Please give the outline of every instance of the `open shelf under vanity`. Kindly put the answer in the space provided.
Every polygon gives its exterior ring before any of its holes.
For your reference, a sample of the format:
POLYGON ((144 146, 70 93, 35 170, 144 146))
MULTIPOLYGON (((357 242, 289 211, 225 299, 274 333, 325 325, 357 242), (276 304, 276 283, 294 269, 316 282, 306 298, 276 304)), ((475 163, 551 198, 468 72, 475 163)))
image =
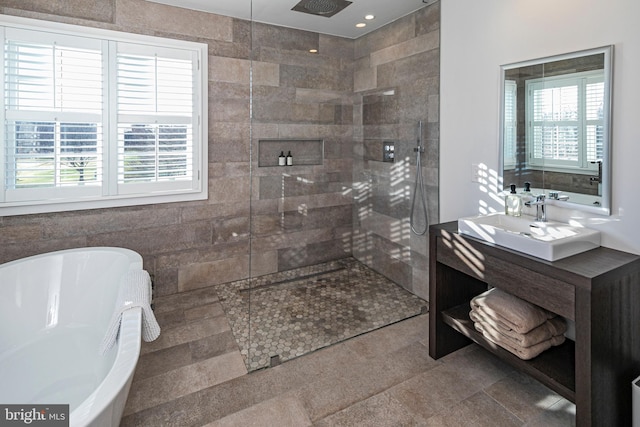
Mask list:
POLYGON ((470 307, 467 303, 442 312, 442 316, 445 323, 454 329, 494 354, 535 378, 570 401, 575 402, 575 379, 574 375, 575 365, 575 345, 573 341, 568 339, 561 345, 551 348, 530 360, 523 360, 487 339, 480 333, 476 331, 469 316, 470 307))
POLYGON ((640 374, 640 346, 635 345, 640 333, 640 256, 602 247, 554 262, 542 260, 457 233, 457 221, 435 225, 430 227, 430 284, 429 353, 435 360, 474 342, 521 371, 525 372, 562 396, 576 404, 576 425, 581 426, 631 425, 631 381, 640 374), (553 347, 530 360, 523 360, 492 342, 476 331, 469 316, 470 300, 493 286, 575 322, 575 341, 567 339, 561 346, 553 347))

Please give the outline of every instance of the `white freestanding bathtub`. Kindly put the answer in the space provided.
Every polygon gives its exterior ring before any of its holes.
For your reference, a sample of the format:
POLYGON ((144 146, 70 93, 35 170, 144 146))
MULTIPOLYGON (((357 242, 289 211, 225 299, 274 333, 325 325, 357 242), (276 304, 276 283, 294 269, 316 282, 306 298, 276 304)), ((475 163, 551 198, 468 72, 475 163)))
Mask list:
POLYGON ((0 404, 70 404, 70 426, 119 426, 140 350, 142 312, 140 306, 124 311, 118 343, 102 356, 99 348, 115 309, 121 276, 132 269, 142 269, 142 257, 128 249, 102 247, 65 250, 30 257, 0 265, 0 404))

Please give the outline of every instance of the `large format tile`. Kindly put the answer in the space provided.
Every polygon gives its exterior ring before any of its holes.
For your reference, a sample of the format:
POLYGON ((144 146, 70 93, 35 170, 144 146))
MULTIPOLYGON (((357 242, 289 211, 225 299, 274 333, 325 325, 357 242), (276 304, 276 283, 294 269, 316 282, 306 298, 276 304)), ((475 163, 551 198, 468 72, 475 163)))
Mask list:
POLYGON ((168 372, 169 371, 188 365, 192 363, 192 358, 191 351, 189 347, 189 343, 185 343, 179 345, 144 354, 140 356, 135 372, 134 381, 138 381, 168 372))
MULTIPOLYGON (((316 356, 318 362, 317 366, 322 375, 309 375, 307 384, 293 392, 304 402, 312 420, 317 420, 348 407, 371 396, 379 393, 420 373, 438 366, 438 362, 433 361, 428 355, 425 348, 416 343, 402 348, 397 348, 378 357, 366 359, 355 353, 345 342, 334 347, 318 352, 318 354, 330 353, 335 357, 328 359, 321 355, 316 356)), ((313 357, 315 353, 300 359, 300 364, 304 365, 304 360, 313 357)))
POLYGON ((141 2, 137 0, 116 0, 116 23, 124 27, 143 28, 152 31, 161 31, 167 33, 175 33, 193 37, 232 42, 232 28, 233 18, 225 16, 183 8, 178 8, 151 2, 141 2))
POLYGON ((166 330, 162 331, 158 339, 152 342, 146 343, 141 347, 141 354, 145 354, 170 347, 186 343, 224 332, 229 330, 228 320, 221 316, 213 319, 204 319, 166 330))
POLYGON ((444 364, 412 378, 386 392, 412 412, 425 419, 449 412, 456 404, 476 393, 481 391, 488 384, 473 378, 469 378, 464 372, 460 372, 444 364))
POLYGON ((187 309, 194 309, 202 305, 211 304, 219 301, 218 295, 214 288, 209 287, 187 292, 172 294, 173 295, 162 296, 154 299, 155 306, 154 311, 155 314, 179 310, 183 311, 187 309))
POLYGON ((500 404, 511 412, 524 422, 528 422, 533 420, 540 416, 551 407, 562 401, 562 397, 541 384, 527 375, 516 371, 512 375, 499 381, 486 389, 485 392, 500 404))
POLYGON ((525 424, 526 427, 576 427, 576 422, 575 417, 576 413, 575 409, 575 405, 565 399, 561 399, 561 400, 540 414, 539 416, 525 424))
POLYGON ((302 404, 295 397, 284 397, 271 399, 230 415, 221 419, 208 424, 204 427, 210 427, 261 426, 268 427, 272 426, 285 427, 300 427, 311 426, 312 424, 302 404))
POLYGON ((114 1, 104 1, 88 2, 84 0, 2 0, 2 7, 30 10, 53 15, 62 15, 75 18, 79 18, 108 23, 113 23, 116 13, 116 6, 114 1))
POLYGON ((232 352, 175 369, 160 375, 139 380, 132 385, 125 410, 125 415, 155 406, 175 399, 205 388, 216 385, 245 374, 246 370, 241 356, 236 352, 232 352))
MULTIPOLYGON (((492 355, 475 345, 471 345, 436 361, 429 357, 426 346, 428 339, 428 319, 425 314, 377 330, 289 361, 275 367, 237 376, 216 385, 205 385, 204 381, 216 376, 206 370, 230 369, 216 356, 197 362, 197 353, 206 358, 210 348, 217 346, 214 335, 144 355, 140 363, 147 364, 155 357, 155 363, 168 366, 169 373, 151 372, 146 367, 137 375, 122 426, 222 426, 271 425, 362 426, 537 426, 575 426, 575 406, 563 399, 558 400, 555 394, 536 381, 514 370, 492 355), (187 360, 186 347, 192 351, 193 362, 183 367, 170 366, 171 351, 176 359, 187 360)), ((239 352, 225 353, 238 369, 239 352)))
POLYGON ((424 426, 445 427, 456 427, 460 426, 471 427, 504 427, 521 426, 522 422, 514 415, 505 409, 483 392, 479 392, 457 404, 452 406, 447 412, 428 419, 424 426))
POLYGON ((365 400, 359 402, 341 411, 327 417, 314 424, 315 427, 363 426, 364 427, 374 426, 378 427, 405 426, 419 426, 425 421, 417 419, 400 404, 387 394, 381 393, 365 400))
MULTIPOLYGON (((248 373, 229 323, 247 314, 244 310, 223 312, 222 305, 230 290, 228 286, 219 285, 156 299, 156 310, 163 332, 159 340, 144 345, 121 426, 303 426, 307 425, 326 426, 569 426, 575 425, 575 406, 531 378, 516 371, 499 359, 475 345, 468 346, 438 360, 431 359, 428 354, 428 316, 422 314, 375 330, 290 360, 277 366, 248 373)), ((293 271, 276 273, 245 283, 275 297, 280 286, 301 290, 294 284, 303 277, 325 277, 327 266, 309 266, 293 271)), ((374 311, 383 318, 384 303, 373 301, 374 311)), ((252 311, 259 307, 260 300, 252 299, 252 311)), ((242 285, 238 295, 250 295, 242 285)), ((282 297, 274 308, 283 310, 282 297)), ((322 302, 323 292, 312 292, 322 302)), ((351 320, 344 318, 341 323, 350 324, 351 320)))

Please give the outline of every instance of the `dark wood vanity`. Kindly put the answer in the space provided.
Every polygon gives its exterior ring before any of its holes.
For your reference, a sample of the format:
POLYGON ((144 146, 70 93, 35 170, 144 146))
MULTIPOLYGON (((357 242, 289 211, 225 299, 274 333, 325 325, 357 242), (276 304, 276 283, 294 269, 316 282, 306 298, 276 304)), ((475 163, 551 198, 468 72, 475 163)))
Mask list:
POLYGON ((430 226, 430 280, 429 355, 437 359, 474 342, 543 383, 556 392, 576 404, 576 425, 581 426, 631 426, 631 381, 640 375, 640 256, 602 247, 554 262, 547 261, 458 234, 456 221, 430 226), (469 316, 471 298, 487 290, 488 286, 496 287, 562 316, 575 321, 575 342, 568 340, 527 362, 487 340, 475 330, 469 316))

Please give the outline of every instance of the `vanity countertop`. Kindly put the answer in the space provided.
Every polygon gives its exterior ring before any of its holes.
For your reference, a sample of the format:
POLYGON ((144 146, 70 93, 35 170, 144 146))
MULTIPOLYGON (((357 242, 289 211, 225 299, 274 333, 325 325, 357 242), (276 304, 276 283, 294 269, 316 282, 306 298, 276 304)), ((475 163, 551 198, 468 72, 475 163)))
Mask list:
MULTIPOLYGON (((548 261, 506 248, 481 240, 464 236, 471 246, 481 245, 490 254, 499 254, 507 260, 521 266, 544 272, 547 274, 563 276, 573 274, 583 278, 593 279, 634 263, 640 263, 640 256, 606 247, 600 247, 566 258, 555 261, 548 261)), ((457 220, 431 226, 431 232, 441 236, 459 235, 457 220)), ((575 285, 580 285, 581 281, 577 281, 575 285)), ((592 283, 586 283, 587 287, 592 283)))

